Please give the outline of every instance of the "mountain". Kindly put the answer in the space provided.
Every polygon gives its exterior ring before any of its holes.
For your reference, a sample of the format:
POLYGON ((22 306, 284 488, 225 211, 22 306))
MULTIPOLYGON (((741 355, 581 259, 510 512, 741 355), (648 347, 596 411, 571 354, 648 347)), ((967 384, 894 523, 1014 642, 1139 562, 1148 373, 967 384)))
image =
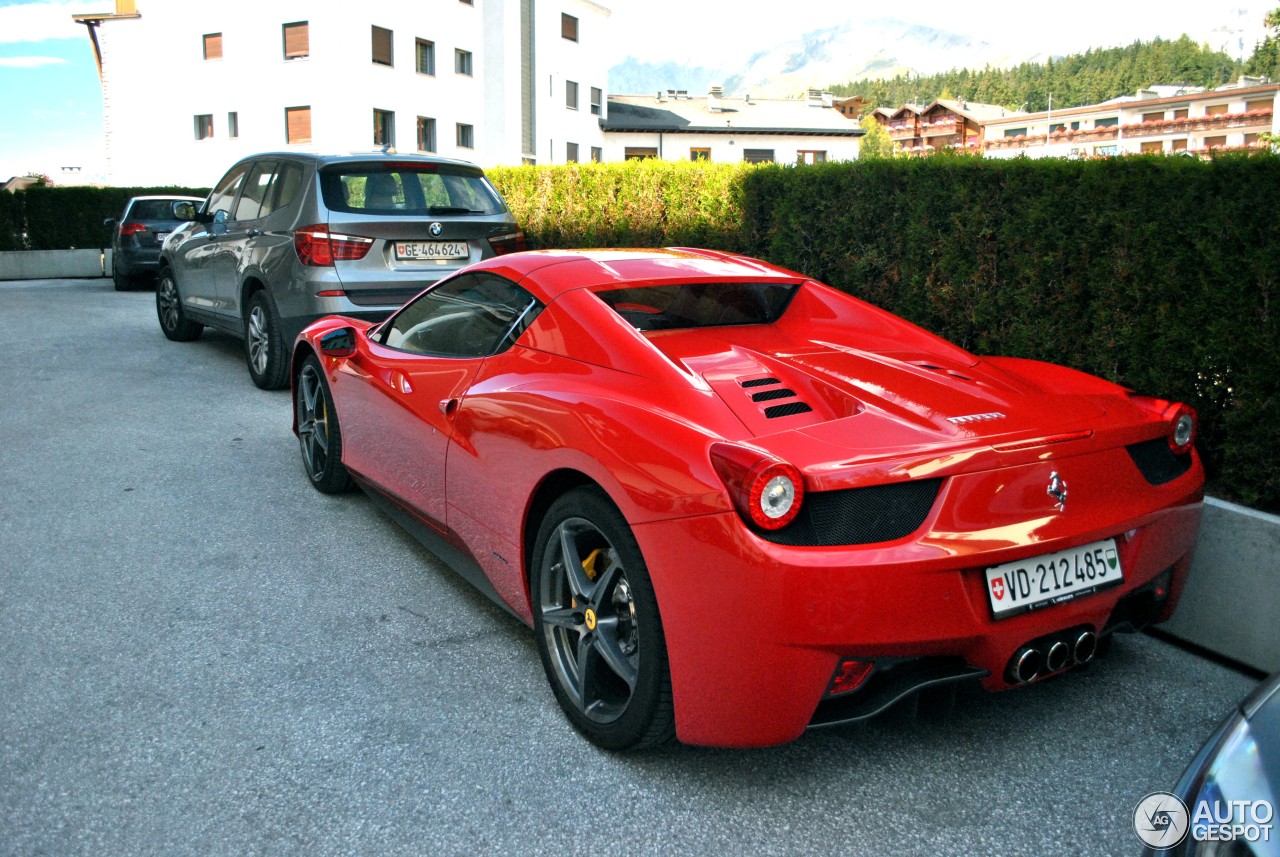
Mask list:
MULTIPOLYGON (((1264 9, 1276 6, 1275 0, 1240 0, 1232 5, 1194 4, 1176 16, 1129 14, 1123 22, 1110 20, 1097 30, 1046 26, 1011 31, 1008 25, 967 34, 887 16, 866 21, 838 20, 770 46, 761 35, 752 36, 738 57, 718 65, 643 61, 630 55, 609 71, 610 92, 621 94, 642 94, 669 88, 688 90, 692 96, 705 93, 710 84, 721 84, 728 95, 750 94, 765 97, 796 97, 809 88, 824 88, 853 81, 908 75, 915 78, 958 69, 1008 68, 1026 62, 1045 62, 1052 55, 1082 54, 1088 49, 1116 47, 1157 38, 1175 40, 1186 31, 1193 41, 1241 60, 1266 33, 1263 25, 1264 9)), ((981 16, 974 15, 973 26, 982 28, 981 16)), ((706 55, 694 49, 690 55, 706 55)))
POLYGON ((669 88, 686 89, 692 94, 703 94, 711 84, 723 85, 726 93, 748 93, 764 97, 787 97, 800 95, 808 88, 822 88, 852 80, 889 77, 902 73, 929 74, 954 68, 996 66, 1042 58, 1037 54, 1013 54, 984 40, 887 17, 863 23, 846 22, 812 30, 796 38, 754 53, 737 62, 713 67, 672 62, 648 63, 629 57, 609 70, 610 91, 619 94, 641 94, 669 88))

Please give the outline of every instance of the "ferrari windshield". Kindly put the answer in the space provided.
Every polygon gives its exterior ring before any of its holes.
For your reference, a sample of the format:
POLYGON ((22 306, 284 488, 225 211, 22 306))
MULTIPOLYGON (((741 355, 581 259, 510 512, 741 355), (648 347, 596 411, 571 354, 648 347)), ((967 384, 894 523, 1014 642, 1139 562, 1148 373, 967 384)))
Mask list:
POLYGON ((786 308, 798 286, 792 283, 762 282, 716 282, 622 288, 594 292, 602 301, 640 331, 773 323, 778 319, 786 308))

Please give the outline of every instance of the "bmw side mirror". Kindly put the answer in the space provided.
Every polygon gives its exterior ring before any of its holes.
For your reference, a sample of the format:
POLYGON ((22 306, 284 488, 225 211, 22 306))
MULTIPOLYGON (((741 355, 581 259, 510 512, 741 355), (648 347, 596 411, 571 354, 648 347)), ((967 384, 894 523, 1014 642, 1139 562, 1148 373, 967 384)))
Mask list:
POLYGON ((322 336, 319 341, 321 353, 327 357, 338 358, 351 357, 355 352, 355 332, 353 328, 346 327, 330 331, 322 336))
POLYGON ((174 202, 172 207, 174 219, 184 221, 192 221, 196 220, 196 209, 193 203, 184 201, 174 202))
POLYGON ((104 219, 103 224, 108 227, 114 227, 117 222, 116 218, 112 217, 104 219))

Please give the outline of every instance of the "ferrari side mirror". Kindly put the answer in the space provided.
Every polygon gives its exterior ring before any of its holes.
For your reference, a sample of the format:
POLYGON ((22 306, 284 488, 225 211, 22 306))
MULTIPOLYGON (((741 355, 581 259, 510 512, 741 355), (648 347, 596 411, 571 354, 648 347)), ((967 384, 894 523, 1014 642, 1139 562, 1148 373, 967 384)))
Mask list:
POLYGON ((349 357, 355 353, 355 330, 349 327, 345 327, 330 331, 321 337, 319 343, 322 354, 328 357, 339 358, 349 357))

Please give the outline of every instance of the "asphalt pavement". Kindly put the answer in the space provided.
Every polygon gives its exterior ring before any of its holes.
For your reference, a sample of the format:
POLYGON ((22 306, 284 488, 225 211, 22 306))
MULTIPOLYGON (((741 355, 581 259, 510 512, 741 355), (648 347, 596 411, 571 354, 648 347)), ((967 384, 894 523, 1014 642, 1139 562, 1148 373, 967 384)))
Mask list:
POLYGON ((1017 692, 965 694, 945 718, 890 716, 862 725, 812 732, 786 746, 748 752, 671 746, 643 755, 611 755, 586 744, 562 718, 544 678, 531 632, 456 578, 361 494, 326 498, 307 485, 290 425, 290 394, 253 387, 237 340, 208 330, 196 343, 170 343, 160 333, 150 292, 115 293, 108 279, 0 283, 0 819, 0 855, 346 855, 597 854, 654 855, 1137 854, 1131 814, 1144 794, 1171 787, 1200 742, 1255 681, 1147 636, 1120 636, 1107 658, 1082 671, 1017 692))

